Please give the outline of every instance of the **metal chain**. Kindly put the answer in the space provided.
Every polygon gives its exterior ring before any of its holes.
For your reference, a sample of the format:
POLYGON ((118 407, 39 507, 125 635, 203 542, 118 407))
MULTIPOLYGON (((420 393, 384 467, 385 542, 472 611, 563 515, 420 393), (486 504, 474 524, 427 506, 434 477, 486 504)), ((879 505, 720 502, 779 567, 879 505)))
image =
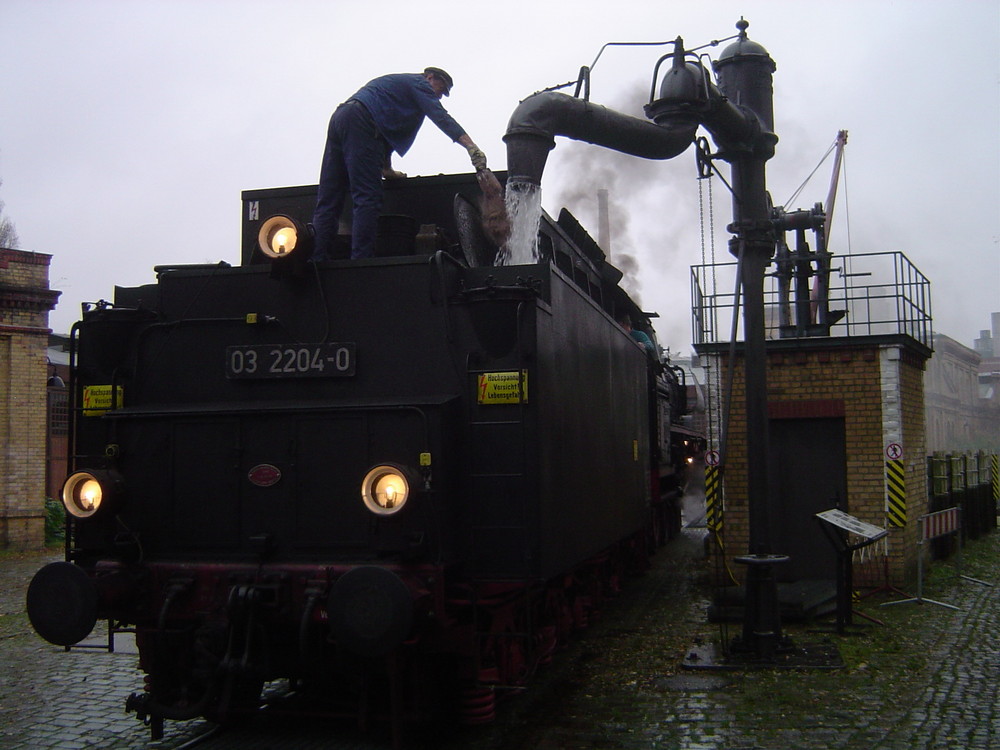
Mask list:
MULTIPOLYGON (((703 282, 703 274, 706 266, 705 207, 703 183, 705 179, 709 179, 709 191, 711 191, 711 177, 705 177, 701 170, 697 181, 698 187, 699 221, 701 248, 701 267, 703 271, 699 283, 703 282)), ((707 369, 707 376, 705 380, 706 392, 706 419, 707 437, 711 437, 714 433, 713 407, 714 403, 713 394, 714 384, 713 380, 715 368, 710 365, 707 369)), ((703 330, 707 319, 704 302, 707 297, 708 290, 702 290, 702 322, 703 330)))
MULTIPOLYGON (((702 183, 707 179, 708 217, 708 242, 711 258, 711 286, 708 292, 712 301, 712 331, 715 336, 715 311, 717 294, 716 247, 715 239, 714 214, 713 168, 704 169, 699 164, 698 190, 702 269, 706 267, 705 206, 705 197, 702 183)), ((721 376, 720 367, 709 365, 706 380, 706 397, 707 429, 709 437, 715 435, 715 411, 714 406, 716 398, 721 392, 721 376)), ((715 445, 715 450, 720 447, 715 445)))

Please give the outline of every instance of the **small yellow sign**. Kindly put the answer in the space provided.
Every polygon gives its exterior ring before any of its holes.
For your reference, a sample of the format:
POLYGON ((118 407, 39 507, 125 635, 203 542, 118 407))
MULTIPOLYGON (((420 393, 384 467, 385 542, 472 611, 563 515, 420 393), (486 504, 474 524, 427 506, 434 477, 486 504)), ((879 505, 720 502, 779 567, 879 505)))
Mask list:
POLYGON ((112 385, 107 385, 84 386, 82 403, 84 416, 100 416, 112 408, 122 408, 123 402, 123 386, 115 386, 116 395, 113 407, 112 406, 112 385))
POLYGON ((478 376, 478 403, 483 404, 494 404, 527 403, 528 399, 528 375, 527 370, 523 370, 519 373, 516 371, 483 373, 478 376))

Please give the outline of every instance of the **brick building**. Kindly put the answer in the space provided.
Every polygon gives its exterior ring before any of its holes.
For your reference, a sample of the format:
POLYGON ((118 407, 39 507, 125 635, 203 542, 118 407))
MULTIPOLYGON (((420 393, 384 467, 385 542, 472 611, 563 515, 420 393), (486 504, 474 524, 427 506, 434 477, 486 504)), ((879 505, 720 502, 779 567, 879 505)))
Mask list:
MULTIPOLYGON (((924 425, 923 370, 930 351, 907 336, 893 337, 825 338, 768 343, 767 360, 767 398, 769 437, 770 535, 774 552, 791 556, 791 561, 775 570, 781 581, 833 578, 836 554, 814 514, 837 507, 867 523, 891 529, 886 549, 891 577, 898 583, 915 573, 918 516, 928 511, 924 425), (898 471, 903 483, 890 498, 891 471, 898 471)), ((725 474, 725 520, 722 534, 725 548, 738 555, 748 548, 749 524, 747 501, 747 443, 742 354, 737 350, 725 474)), ((706 351, 704 358, 727 370, 728 354, 706 351)))
POLYGON ((47 425, 47 382, 49 376, 46 353, 49 333, 48 314, 55 306, 60 293, 49 289, 48 273, 51 256, 42 254, 0 248, 0 443, 3 447, 0 457, 0 548, 36 548, 44 543, 44 503, 46 483, 47 425))
MULTIPOLYGON (((830 301, 842 305, 825 331, 809 321, 817 306, 811 302, 798 306, 807 323, 790 324, 789 300, 770 277, 765 288, 767 412, 767 525, 772 553, 790 556, 789 562, 774 567, 777 578, 784 582, 831 579, 835 577, 837 552, 816 514, 834 507, 890 533, 870 551, 879 555, 877 570, 855 570, 856 581, 865 573, 901 585, 916 575, 918 548, 918 517, 928 511, 924 389, 924 368, 932 353, 928 281, 899 253, 842 258, 854 272, 842 276, 846 287, 830 290, 830 301)), ((719 302, 728 281, 719 281, 732 263, 696 268, 703 306, 695 309, 697 350, 706 374, 711 431, 709 448, 721 453, 720 481, 707 476, 707 487, 718 487, 717 498, 706 497, 722 508, 721 548, 728 557, 747 554, 750 534, 748 470, 748 440, 765 438, 747 434, 743 343, 713 340, 716 333, 730 330, 719 302), (728 421, 722 417, 731 359, 734 365, 728 421)), ((728 566, 738 578, 744 573, 740 566, 728 566)))

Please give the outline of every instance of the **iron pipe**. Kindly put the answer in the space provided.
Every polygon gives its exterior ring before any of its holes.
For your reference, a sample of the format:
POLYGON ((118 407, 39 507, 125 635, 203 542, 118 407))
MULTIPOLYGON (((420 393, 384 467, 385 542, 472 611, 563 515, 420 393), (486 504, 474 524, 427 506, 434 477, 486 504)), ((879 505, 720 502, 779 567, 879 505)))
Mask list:
POLYGON ((548 153, 555 145, 554 137, 558 135, 594 144, 639 157, 651 159, 670 159, 684 152, 693 141, 698 124, 690 121, 657 124, 557 92, 543 92, 524 99, 511 116, 504 140, 507 145, 508 179, 539 185, 548 153))

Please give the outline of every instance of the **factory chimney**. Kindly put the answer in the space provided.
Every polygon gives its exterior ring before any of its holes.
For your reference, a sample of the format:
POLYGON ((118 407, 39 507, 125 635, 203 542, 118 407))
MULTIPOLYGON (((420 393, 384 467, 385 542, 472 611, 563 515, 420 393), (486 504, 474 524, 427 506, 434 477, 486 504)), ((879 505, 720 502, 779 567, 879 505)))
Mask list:
POLYGON ((608 199, 608 190, 603 188, 597 190, 598 210, 598 243, 608 259, 611 257, 611 244, 608 199))

